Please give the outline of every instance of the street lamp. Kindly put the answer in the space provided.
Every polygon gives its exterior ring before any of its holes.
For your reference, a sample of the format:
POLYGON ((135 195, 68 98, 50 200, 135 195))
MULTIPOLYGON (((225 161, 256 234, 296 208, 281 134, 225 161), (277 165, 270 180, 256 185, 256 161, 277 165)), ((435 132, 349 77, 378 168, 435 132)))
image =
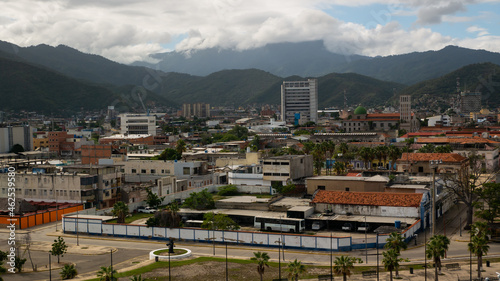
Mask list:
POLYGON ((429 163, 429 167, 433 170, 432 187, 432 235, 433 237, 436 233, 436 211, 435 207, 436 199, 436 192, 437 194, 435 183, 435 175, 439 164, 442 164, 442 160, 430 160, 429 163))
POLYGON ((367 243, 367 226, 366 215, 364 216, 365 218, 365 226, 364 224, 365 230, 365 248, 366 262, 368 265, 368 258, 367 243))

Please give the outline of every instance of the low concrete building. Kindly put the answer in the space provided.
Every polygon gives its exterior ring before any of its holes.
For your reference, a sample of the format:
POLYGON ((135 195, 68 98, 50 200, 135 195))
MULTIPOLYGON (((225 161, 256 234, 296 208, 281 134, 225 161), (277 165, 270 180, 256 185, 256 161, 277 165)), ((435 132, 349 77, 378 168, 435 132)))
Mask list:
POLYGON ((275 182, 285 185, 289 182, 294 182, 299 183, 304 182, 305 178, 313 176, 313 159, 312 155, 284 155, 286 156, 271 157, 263 160, 263 175, 264 184, 271 186, 275 182))
POLYGON ((306 183, 307 194, 313 194, 317 190, 337 191, 358 192, 384 192, 388 182, 389 182, 389 178, 382 176, 379 175, 371 177, 359 177, 337 176, 323 176, 307 178, 306 183))
POLYGON ((362 215, 396 217, 400 217, 421 218, 424 211, 423 204, 427 195, 417 193, 409 194, 404 193, 374 192, 357 192, 329 191, 319 190, 314 196, 311 202, 315 208, 316 212, 324 213, 328 212, 339 215, 362 215))

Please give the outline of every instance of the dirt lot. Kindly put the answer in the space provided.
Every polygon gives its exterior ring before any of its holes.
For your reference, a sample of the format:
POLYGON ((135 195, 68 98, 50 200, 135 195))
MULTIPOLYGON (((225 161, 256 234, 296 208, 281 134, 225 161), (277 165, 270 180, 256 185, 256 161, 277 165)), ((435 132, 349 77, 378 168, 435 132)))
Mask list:
MULTIPOLYGON (((209 262, 203 262, 171 268, 172 280, 179 281, 190 281, 195 280, 200 281, 204 280, 219 281, 225 281, 225 263, 211 261, 209 262)), ((260 280, 256 264, 246 264, 228 263, 229 280, 260 280)), ((157 269, 142 275, 143 278, 150 278, 147 280, 168 280, 168 267, 160 269, 157 269)), ((279 271, 278 267, 271 266, 271 267, 265 269, 264 280, 278 279, 279 271)), ((308 271, 304 277, 310 274, 316 276, 320 274, 329 274, 329 269, 308 268, 308 271)), ((287 277, 286 264, 281 267, 282 278, 287 277)))

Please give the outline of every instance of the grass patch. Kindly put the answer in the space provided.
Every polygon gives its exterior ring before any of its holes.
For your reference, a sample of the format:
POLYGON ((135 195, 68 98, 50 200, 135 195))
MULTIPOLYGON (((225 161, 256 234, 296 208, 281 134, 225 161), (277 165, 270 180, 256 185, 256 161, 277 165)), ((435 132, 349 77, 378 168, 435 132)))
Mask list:
MULTIPOLYGON (((181 255, 187 253, 187 251, 183 249, 174 249, 174 253, 171 255, 181 255)), ((161 254, 165 253, 165 255, 169 255, 168 254, 169 249, 161 249, 163 250, 158 250, 154 252, 153 253, 153 254, 158 255, 163 255, 161 254)))
MULTIPOLYGON (((125 223, 129 224, 135 221, 140 219, 152 217, 155 214, 141 213, 133 213, 135 214, 131 214, 131 216, 127 216, 125 219, 125 223)), ((107 221, 109 223, 117 223, 117 221, 118 220, 115 219, 107 221)))

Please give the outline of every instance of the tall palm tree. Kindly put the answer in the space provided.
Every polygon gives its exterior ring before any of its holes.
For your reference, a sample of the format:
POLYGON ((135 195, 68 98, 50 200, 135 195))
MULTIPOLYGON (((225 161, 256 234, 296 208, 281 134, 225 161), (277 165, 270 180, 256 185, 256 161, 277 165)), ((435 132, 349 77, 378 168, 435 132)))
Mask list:
POLYGON ((379 162, 378 166, 385 166, 388 155, 388 147, 384 145, 385 146, 379 146, 375 148, 375 155, 377 159, 379 162))
POLYGON ((321 169, 323 165, 323 163, 325 159, 325 155, 319 146, 312 151, 314 168, 315 168, 316 173, 319 177, 321 174, 321 169))
POLYGON ((362 159, 364 163, 365 169, 370 169, 371 167, 371 160, 374 159, 374 153, 372 148, 368 147, 362 147, 358 152, 358 156, 362 159))
POLYGON ((438 277, 441 272, 441 266, 442 268, 441 259, 445 257, 445 253, 448 249, 450 243, 450 239, 443 235, 435 235, 430 238, 427 246, 426 255, 428 259, 433 259, 435 266, 435 281, 438 281, 438 277))
POLYGON ((471 237, 471 241, 468 245, 469 251, 473 253, 477 257, 478 275, 479 280, 481 280, 482 257, 487 254, 489 250, 489 246, 488 244, 489 240, 488 236, 489 234, 488 224, 485 222, 476 222, 471 225, 470 233, 471 237))
POLYGON ((393 277, 392 272, 399 267, 399 262, 403 259, 399 258, 399 253, 394 249, 390 249, 390 250, 383 252, 383 256, 382 263, 383 263, 385 268, 390 272, 390 280, 392 281, 393 277))
POLYGON ((388 157, 391 162, 391 170, 392 170, 396 161, 401 157, 402 153, 400 149, 398 147, 390 145, 388 149, 388 157))
MULTIPOLYGON (((387 239, 384 248, 389 249, 394 249, 398 256, 399 256, 402 250, 406 250, 407 249, 407 245, 403 237, 400 233, 394 232, 393 231, 387 239)), ((394 268, 396 272, 396 278, 400 277, 399 276, 399 265, 394 268)))
POLYGON ((129 210, 127 205, 123 202, 122 201, 118 201, 113 205, 112 214, 117 217, 117 222, 120 223, 124 223, 125 221, 125 217, 129 214, 129 210))
POLYGON ((101 268, 97 273, 98 278, 99 276, 99 281, 115 281, 118 279, 114 276, 116 276, 117 272, 116 270, 112 269, 111 265, 107 267, 101 266, 101 268))
POLYGON ((336 275, 341 275, 343 276, 343 280, 345 281, 347 280, 347 276, 351 276, 351 272, 354 268, 354 264, 357 262, 362 264, 362 260, 358 258, 346 256, 339 256, 341 257, 336 257, 335 262, 334 260, 333 270, 336 275))
POLYGON ((141 275, 135 275, 129 279, 132 281, 145 281, 145 279, 141 277, 143 276, 141 275))
POLYGON ((250 259, 257 262, 257 270, 260 276, 261 281, 263 280, 263 276, 265 269, 265 267, 269 267, 268 263, 270 258, 268 254, 266 252, 262 252, 258 251, 260 252, 255 252, 253 253, 254 255, 255 256, 250 259))
POLYGON ((299 276, 307 271, 304 265, 299 261, 298 262, 296 258, 294 261, 289 263, 287 269, 287 270, 289 274, 288 276, 293 280, 298 281, 298 278, 299 276))

